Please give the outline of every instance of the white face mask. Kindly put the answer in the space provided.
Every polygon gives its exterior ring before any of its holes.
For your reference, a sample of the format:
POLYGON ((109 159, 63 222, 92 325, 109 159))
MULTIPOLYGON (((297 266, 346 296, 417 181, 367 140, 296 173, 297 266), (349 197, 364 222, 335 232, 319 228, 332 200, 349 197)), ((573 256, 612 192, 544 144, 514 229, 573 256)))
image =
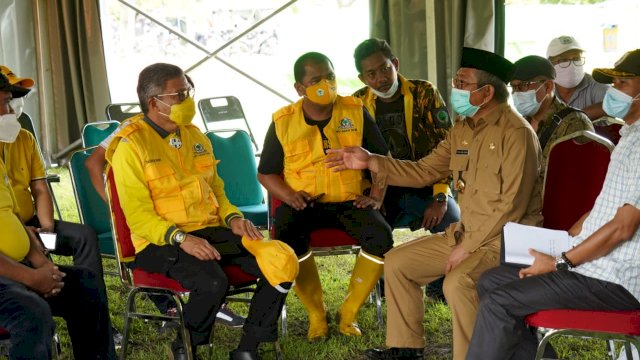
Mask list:
POLYGON ((576 87, 582 80, 585 76, 583 65, 575 65, 572 60, 567 68, 560 67, 558 63, 554 66, 556 73, 555 83, 563 87, 568 89, 576 87))
POLYGON ((16 119, 20 117, 23 111, 24 107, 24 99, 25 98, 21 97, 19 98, 15 98, 11 100, 10 105, 14 111, 16 115, 16 119))
POLYGON ((20 123, 17 120, 16 114, 7 114, 5 115, 0 115, 0 142, 9 143, 13 143, 16 139, 20 131, 21 127, 20 123))
POLYGON ((389 89, 385 92, 381 92, 374 89, 374 88, 370 87, 373 93, 377 96, 381 98, 387 99, 393 97, 398 89, 399 87, 399 82, 397 76, 396 76, 393 83, 389 89))

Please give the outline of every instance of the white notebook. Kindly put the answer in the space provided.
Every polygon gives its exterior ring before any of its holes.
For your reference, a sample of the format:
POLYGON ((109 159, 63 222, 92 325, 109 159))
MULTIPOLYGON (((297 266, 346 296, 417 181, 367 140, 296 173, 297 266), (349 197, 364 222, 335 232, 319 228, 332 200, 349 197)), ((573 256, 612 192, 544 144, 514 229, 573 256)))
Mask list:
POLYGON ((518 265, 532 265, 534 259, 528 252, 529 248, 554 256, 558 256, 563 252, 568 251, 571 247, 570 237, 566 231, 562 230, 554 230, 519 224, 511 221, 504 225, 502 239, 501 259, 502 263, 518 265))

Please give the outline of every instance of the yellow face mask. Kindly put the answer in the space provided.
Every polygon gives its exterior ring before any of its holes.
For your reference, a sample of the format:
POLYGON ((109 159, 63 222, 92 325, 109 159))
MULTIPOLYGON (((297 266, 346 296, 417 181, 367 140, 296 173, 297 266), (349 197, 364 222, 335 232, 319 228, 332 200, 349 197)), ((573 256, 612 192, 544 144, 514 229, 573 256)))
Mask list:
POLYGON ((306 88, 306 95, 308 99, 317 104, 323 105, 327 105, 332 104, 335 100, 337 96, 337 85, 335 80, 330 80, 324 79, 313 85, 306 88))
MULTIPOLYGON (((168 115, 161 112, 158 113, 168 117, 172 121, 178 125, 186 125, 191 123, 196 113, 195 102, 193 97, 188 97, 180 103, 176 104, 170 106, 171 111, 168 115)), ((156 99, 166 105, 169 105, 157 98, 156 99)))

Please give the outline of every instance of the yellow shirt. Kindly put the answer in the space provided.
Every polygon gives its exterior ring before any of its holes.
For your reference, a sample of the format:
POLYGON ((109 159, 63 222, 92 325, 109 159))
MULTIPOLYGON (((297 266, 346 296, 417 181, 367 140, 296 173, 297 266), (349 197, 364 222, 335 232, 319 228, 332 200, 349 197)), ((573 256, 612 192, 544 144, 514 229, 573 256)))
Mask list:
POLYGON ((21 129, 16 139, 13 143, 4 143, 0 142, 0 156, 4 162, 16 199, 16 210, 20 219, 25 222, 32 218, 35 214, 34 201, 30 189, 30 185, 32 181, 46 178, 45 170, 40 150, 33 135, 27 130, 21 129))
POLYGON ((455 238, 449 238, 450 246, 459 244, 466 250, 472 252, 483 246, 500 241, 502 226, 509 221, 539 226, 542 222, 541 208, 542 204, 540 191, 541 151, 537 137, 530 124, 506 104, 501 104, 475 123, 467 118, 457 121, 445 140, 429 155, 416 162, 397 160, 376 155, 372 161, 377 163, 379 171, 374 178, 379 187, 387 183, 391 185, 422 187, 444 177, 453 175, 454 184, 465 189, 457 194, 461 212, 461 222, 450 225, 454 227, 455 238))
POLYGON ((15 202, 15 198, 12 191, 9 178, 3 162, 0 160, 0 228, 4 234, 0 239, 0 253, 14 260, 19 261, 23 259, 28 254, 30 245, 28 236, 23 226, 22 222, 18 218, 14 212, 15 202))
POLYGON ((113 169, 116 185, 123 210, 132 233, 132 240, 137 253, 143 250, 148 244, 167 245, 175 227, 187 232, 213 226, 224 226, 234 216, 241 216, 241 212, 229 202, 224 192, 224 183, 217 173, 215 160, 210 142, 198 128, 192 125, 180 126, 180 136, 174 133, 163 139, 140 115, 131 119, 131 123, 119 130, 107 149, 106 157, 113 169))

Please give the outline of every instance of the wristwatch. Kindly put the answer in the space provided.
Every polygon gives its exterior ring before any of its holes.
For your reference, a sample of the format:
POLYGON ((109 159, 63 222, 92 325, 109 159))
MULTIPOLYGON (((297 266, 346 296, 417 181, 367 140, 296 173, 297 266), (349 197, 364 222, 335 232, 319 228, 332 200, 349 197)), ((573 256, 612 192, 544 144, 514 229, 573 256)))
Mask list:
POLYGON ((441 192, 435 195, 435 200, 439 203, 443 203, 447 201, 447 195, 444 193, 441 192))
POLYGON ((562 256, 557 256, 555 259, 555 266, 557 271, 566 271, 569 269, 569 265, 562 256))
POLYGON ((186 234, 184 231, 180 230, 176 230, 172 236, 172 240, 173 244, 179 245, 184 242, 185 238, 186 238, 186 234))
POLYGON ((560 271, 562 270, 566 270, 570 269, 575 268, 575 266, 567 257, 565 252, 562 252, 560 256, 557 256, 555 262, 556 266, 556 270, 560 271))

